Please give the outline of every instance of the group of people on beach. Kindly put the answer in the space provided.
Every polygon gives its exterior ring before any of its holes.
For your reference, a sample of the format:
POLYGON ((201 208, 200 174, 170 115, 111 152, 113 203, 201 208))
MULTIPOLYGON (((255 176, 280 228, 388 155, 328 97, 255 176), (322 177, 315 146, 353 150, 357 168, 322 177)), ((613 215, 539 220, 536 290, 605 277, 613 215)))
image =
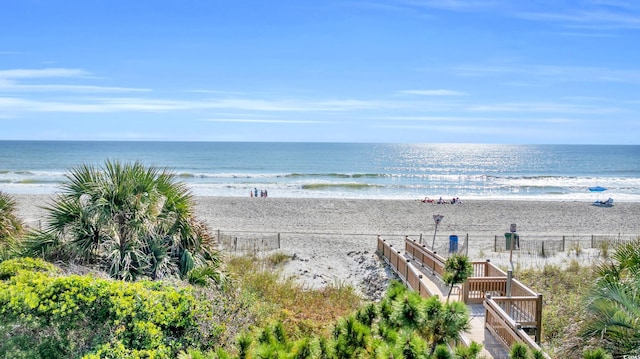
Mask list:
POLYGON ((253 191, 250 191, 250 197, 258 197, 258 195, 259 194, 259 197, 267 197, 268 195, 267 190, 260 190, 259 193, 258 193, 258 189, 256 188, 255 187, 253 191))
POLYGON ((458 198, 460 197, 455 197, 450 200, 445 200, 441 197, 437 200, 429 198, 430 197, 426 197, 421 201, 424 203, 446 204, 460 204, 463 202, 458 198))

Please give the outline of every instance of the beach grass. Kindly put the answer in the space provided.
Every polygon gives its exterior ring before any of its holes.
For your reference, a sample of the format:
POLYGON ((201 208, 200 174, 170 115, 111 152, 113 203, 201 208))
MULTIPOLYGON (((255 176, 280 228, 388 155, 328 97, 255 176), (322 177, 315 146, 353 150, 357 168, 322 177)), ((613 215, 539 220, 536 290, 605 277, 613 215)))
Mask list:
POLYGON ((570 354, 576 350, 571 345, 579 344, 575 342, 579 337, 580 324, 584 321, 586 315, 584 298, 591 288, 592 283, 597 279, 596 265, 581 265, 577 260, 573 260, 565 267, 552 264, 548 264, 541 268, 530 268, 519 270, 516 274, 517 278, 524 284, 543 295, 543 308, 542 335, 545 348, 558 352, 558 357, 573 358, 570 354))
POLYGON ((353 287, 337 282, 320 289, 307 288, 292 277, 283 276, 281 268, 290 258, 281 253, 277 253, 261 258, 253 254, 231 257, 227 262, 228 273, 237 280, 240 288, 255 299, 254 306, 264 324, 274 321, 280 321, 285 323, 287 331, 294 337, 301 337, 311 335, 320 335, 325 336, 329 334, 329 330, 336 320, 356 310, 363 302, 362 298, 357 294, 353 287))

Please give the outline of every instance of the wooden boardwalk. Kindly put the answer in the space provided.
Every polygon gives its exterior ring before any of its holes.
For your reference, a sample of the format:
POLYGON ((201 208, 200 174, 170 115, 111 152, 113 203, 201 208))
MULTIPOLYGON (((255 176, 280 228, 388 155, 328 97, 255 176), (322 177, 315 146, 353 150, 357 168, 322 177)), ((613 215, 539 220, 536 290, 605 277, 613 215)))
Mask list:
MULTIPOLYGON (((530 349, 541 351, 538 340, 540 336, 542 312, 542 295, 534 292, 515 279, 509 280, 508 274, 488 261, 472 262, 474 275, 466 280, 449 299, 465 302, 471 314, 470 329, 461 335, 463 341, 467 344, 474 341, 483 345, 483 357, 497 359, 508 358, 509 347, 514 343, 519 342, 525 343, 530 349), (507 287, 511 282, 511 295, 506 297, 507 287), (531 328, 535 331, 534 338, 530 332, 531 328)), ((398 250, 378 236, 378 251, 393 270, 404 283, 424 296, 438 296, 444 299, 448 293, 448 288, 441 279, 445 272, 445 258, 427 249, 417 241, 405 238, 404 250, 398 250)), ((542 352, 543 357, 551 359, 546 353, 542 352)))
MULTIPOLYGON (((485 310, 483 304, 473 304, 467 305, 471 318, 471 328, 462 334, 462 340, 468 343, 474 341, 483 345, 483 350, 480 357, 484 357, 488 359, 508 359, 509 355, 503 344, 496 340, 492 335, 485 327, 485 310)), ((430 269, 419 267, 422 273, 430 292, 440 296, 442 299, 446 300, 448 289, 441 279, 431 273, 430 269)), ((461 295, 454 291, 449 300, 462 300, 461 295)))

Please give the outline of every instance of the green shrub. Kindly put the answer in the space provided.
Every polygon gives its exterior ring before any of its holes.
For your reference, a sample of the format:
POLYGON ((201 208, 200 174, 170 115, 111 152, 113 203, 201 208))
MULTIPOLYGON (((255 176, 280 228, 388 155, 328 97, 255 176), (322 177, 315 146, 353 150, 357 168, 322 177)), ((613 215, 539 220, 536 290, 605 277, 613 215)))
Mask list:
MULTIPOLYGON (((164 358, 174 357, 181 351, 191 347, 209 348, 217 343, 214 337, 204 338, 200 335, 197 315, 200 305, 190 288, 178 289, 159 282, 143 281, 132 283, 76 275, 60 276, 54 274, 48 263, 28 258, 2 262, 0 269, 11 276, 0 282, 0 339, 0 357, 21 356, 36 358, 55 357, 76 358, 86 355, 91 358, 147 357, 164 358)), ((211 329, 210 334, 220 332, 211 329)))
POLYGON ((12 259, 4 261, 0 263, 0 280, 6 280, 16 275, 20 271, 42 272, 49 273, 53 273, 58 272, 57 268, 52 264, 40 259, 26 258, 21 258, 17 259, 12 259))

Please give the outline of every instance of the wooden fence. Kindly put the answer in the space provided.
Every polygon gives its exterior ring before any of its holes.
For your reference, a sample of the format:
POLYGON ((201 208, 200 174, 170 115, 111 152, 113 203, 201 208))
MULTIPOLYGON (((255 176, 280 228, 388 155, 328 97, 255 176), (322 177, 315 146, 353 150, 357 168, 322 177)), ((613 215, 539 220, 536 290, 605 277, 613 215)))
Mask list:
MULTIPOLYGON (((618 234, 614 235, 570 235, 554 236, 532 235, 523 236, 519 234, 519 239, 515 242, 514 247, 519 253, 533 256, 544 257, 550 257, 562 252, 584 249, 599 249, 603 250, 614 249, 621 245, 637 240, 640 236, 636 234, 618 234)), ((493 248, 494 252, 501 252, 510 250, 505 236, 495 235, 493 248)))
POLYGON ((240 232, 234 233, 224 233, 218 229, 216 232, 216 241, 223 250, 235 252, 257 252, 264 251, 281 249, 280 240, 281 242, 280 233, 270 234, 260 234, 240 232))

